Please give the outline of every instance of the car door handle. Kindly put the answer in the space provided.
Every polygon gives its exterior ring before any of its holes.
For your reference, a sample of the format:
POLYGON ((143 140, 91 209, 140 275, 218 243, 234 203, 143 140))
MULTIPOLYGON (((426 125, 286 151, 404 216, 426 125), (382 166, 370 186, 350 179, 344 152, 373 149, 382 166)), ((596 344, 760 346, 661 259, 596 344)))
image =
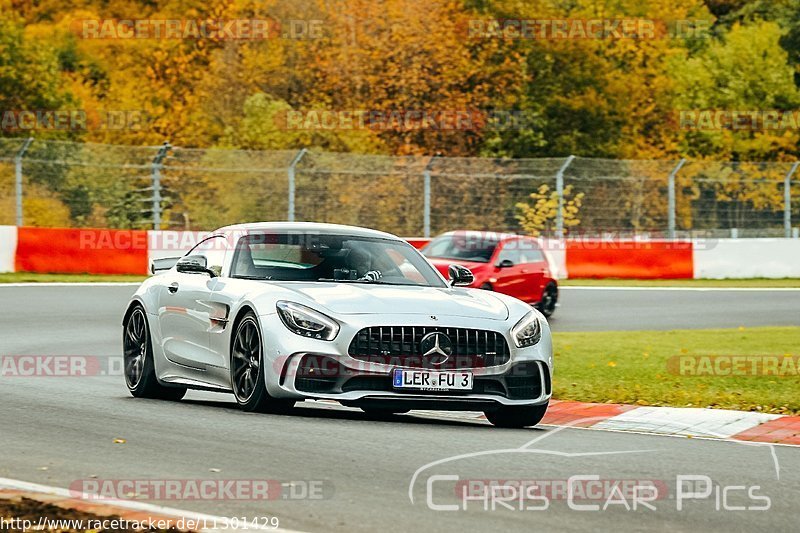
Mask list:
POLYGON ((179 285, 177 282, 174 282, 167 287, 170 293, 174 293, 178 291, 179 285))

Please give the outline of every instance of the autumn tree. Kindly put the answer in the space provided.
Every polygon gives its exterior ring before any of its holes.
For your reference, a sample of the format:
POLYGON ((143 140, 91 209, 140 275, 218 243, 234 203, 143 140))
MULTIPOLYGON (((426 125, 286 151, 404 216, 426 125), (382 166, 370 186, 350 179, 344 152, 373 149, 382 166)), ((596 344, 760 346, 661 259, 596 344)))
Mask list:
MULTIPOLYGON (((538 190, 530 194, 531 203, 521 202, 516 205, 518 212, 516 217, 523 230, 529 235, 538 236, 545 232, 552 232, 554 228, 554 223, 558 216, 559 200, 557 191, 553 190, 547 185, 541 185, 538 190)), ((581 222, 579 216, 585 193, 574 193, 573 186, 568 184, 563 191, 563 223, 566 234, 569 228, 577 227, 581 222)))

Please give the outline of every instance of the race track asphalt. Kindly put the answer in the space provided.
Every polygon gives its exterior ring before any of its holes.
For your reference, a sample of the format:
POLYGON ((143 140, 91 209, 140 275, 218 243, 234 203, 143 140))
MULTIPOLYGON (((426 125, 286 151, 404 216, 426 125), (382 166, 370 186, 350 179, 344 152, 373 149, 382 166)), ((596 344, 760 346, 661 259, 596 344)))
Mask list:
MULTIPOLYGON (((0 476, 65 488, 80 479, 274 479, 301 489, 310 482, 322 482, 322 499, 284 499, 287 489, 274 500, 159 501, 154 503, 224 516, 278 516, 282 527, 306 531, 644 531, 707 531, 796 530, 797 496, 800 492, 800 448, 574 429, 499 430, 479 421, 416 413, 384 419, 372 418, 358 411, 317 404, 299 406, 291 416, 241 413, 229 396, 191 391, 180 404, 130 398, 119 375, 81 377, 0 377, 0 451, 0 476), (619 501, 602 511, 603 501, 577 500, 577 504, 600 504, 601 510, 574 510, 563 497, 553 495, 546 510, 529 509, 544 506, 541 500, 505 503, 468 500, 467 510, 437 511, 428 508, 428 483, 433 475, 459 476, 459 480, 532 480, 561 483, 575 475, 597 475, 603 480, 659 486, 659 499, 630 511, 619 501), (681 475, 707 476, 714 482, 708 499, 688 501, 678 512, 677 477, 681 475), (766 503, 749 496, 769 498, 769 510, 730 510, 766 503)), ((566 289, 553 326, 554 330, 641 329, 799 325, 800 293, 780 291, 622 291, 566 289)), ((81 355, 116 358, 120 349, 120 318, 133 287, 0 287, 0 355, 81 355)), ((458 505, 455 480, 433 479, 432 503, 458 505)))

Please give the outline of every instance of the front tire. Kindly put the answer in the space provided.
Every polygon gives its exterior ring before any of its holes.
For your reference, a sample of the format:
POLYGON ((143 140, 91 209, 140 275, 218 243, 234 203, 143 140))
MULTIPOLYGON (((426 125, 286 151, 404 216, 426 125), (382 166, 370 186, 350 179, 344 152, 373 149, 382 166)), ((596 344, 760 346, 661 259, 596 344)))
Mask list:
POLYGON ((259 325, 254 313, 249 310, 237 324, 231 347, 230 367, 231 371, 231 385, 238 404, 245 412, 286 412, 294 405, 295 401, 277 399, 270 396, 265 385, 264 346, 259 325))
POLYGON ((537 307, 544 316, 549 318, 556 310, 558 298, 558 289, 556 284, 552 282, 549 282, 543 291, 541 300, 537 307))
POLYGON ((495 410, 485 412, 486 418, 494 425, 498 427, 509 428, 519 428, 535 426, 542 420, 548 408, 549 402, 540 405, 530 406, 505 406, 495 410))
POLYGON ((151 340, 148 323, 144 310, 140 305, 136 305, 127 316, 123 328, 123 350, 124 372, 126 384, 133 397, 177 401, 183 398, 187 391, 184 387, 166 387, 159 384, 155 372, 151 340))

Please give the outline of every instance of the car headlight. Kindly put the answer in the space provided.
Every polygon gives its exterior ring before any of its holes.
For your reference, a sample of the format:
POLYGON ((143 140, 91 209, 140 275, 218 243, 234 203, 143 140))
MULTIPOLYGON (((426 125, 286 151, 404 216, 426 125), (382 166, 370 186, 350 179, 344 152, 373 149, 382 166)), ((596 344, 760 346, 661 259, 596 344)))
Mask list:
POLYGON ((296 303, 284 301, 279 301, 276 305, 278 313, 284 325, 291 331, 297 334, 305 337, 329 341, 334 339, 338 334, 340 327, 336 321, 329 317, 308 307, 296 303))
POLYGON ((511 334, 517 347, 522 348, 532 346, 538 343, 541 338, 542 331, 540 322, 536 311, 531 311, 522 318, 511 330, 511 334))

